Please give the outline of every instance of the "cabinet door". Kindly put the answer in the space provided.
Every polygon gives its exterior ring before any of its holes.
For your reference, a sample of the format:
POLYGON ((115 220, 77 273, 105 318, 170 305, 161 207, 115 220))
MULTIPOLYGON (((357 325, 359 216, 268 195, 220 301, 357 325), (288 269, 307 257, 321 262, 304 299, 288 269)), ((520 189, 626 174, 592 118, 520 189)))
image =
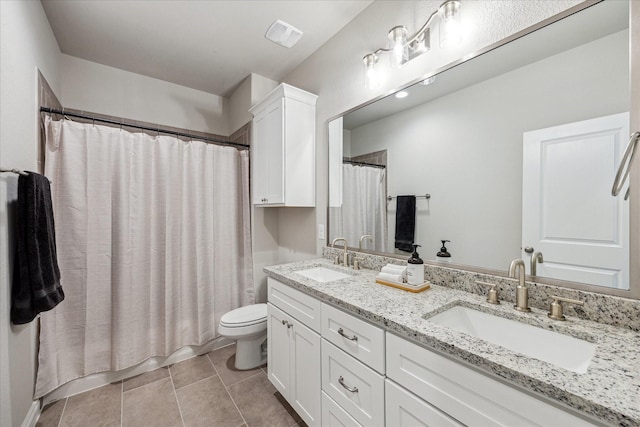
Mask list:
POLYGON ((297 321, 294 321, 291 331, 291 343, 292 353, 291 368, 290 403, 308 426, 320 426, 321 412, 321 378, 320 371, 321 361, 320 336, 297 321))
POLYGON ((286 398, 289 396, 289 390, 291 370, 290 365, 291 360, 290 351, 290 332, 291 328, 286 327, 289 320, 287 315, 269 303, 268 308, 268 376, 270 381, 279 392, 286 398))
POLYGON ((391 381, 387 379, 385 382, 385 414, 387 426, 402 427, 417 427, 421 426, 425 427, 434 426, 459 427, 464 426, 455 420, 391 381))
POLYGON ((253 204, 258 205, 266 204, 267 192, 267 180, 268 168, 267 164, 268 140, 268 131, 267 126, 268 124, 266 110, 262 110, 253 117, 252 144, 251 150, 252 154, 251 162, 252 170, 251 184, 253 204))
POLYGON ((285 202, 284 185, 285 180, 284 171, 284 99, 280 99, 270 104, 266 107, 266 120, 267 124, 266 137, 266 152, 261 153, 265 156, 267 168, 266 178, 267 186, 266 198, 268 204, 281 204, 285 202))

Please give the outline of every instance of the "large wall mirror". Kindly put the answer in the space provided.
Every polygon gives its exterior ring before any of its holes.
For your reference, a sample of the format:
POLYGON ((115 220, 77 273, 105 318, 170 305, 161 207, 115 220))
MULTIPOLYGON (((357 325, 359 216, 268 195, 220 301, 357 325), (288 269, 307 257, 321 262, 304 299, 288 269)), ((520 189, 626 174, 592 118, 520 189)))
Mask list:
POLYGON ((535 253, 537 280, 558 284, 586 284, 589 289, 629 290, 629 201, 611 195, 612 182, 629 136, 629 4, 624 1, 602 1, 404 89, 406 97, 389 96, 353 110, 329 123, 329 240, 345 236, 350 247, 366 251, 409 256, 396 241, 412 210, 405 211, 397 196, 415 196, 415 216, 407 221, 414 226, 413 241, 421 245, 420 256, 427 261, 446 262, 483 270, 506 272, 511 260, 522 257, 531 275, 531 260, 535 253), (450 259, 436 256, 446 239, 450 259))

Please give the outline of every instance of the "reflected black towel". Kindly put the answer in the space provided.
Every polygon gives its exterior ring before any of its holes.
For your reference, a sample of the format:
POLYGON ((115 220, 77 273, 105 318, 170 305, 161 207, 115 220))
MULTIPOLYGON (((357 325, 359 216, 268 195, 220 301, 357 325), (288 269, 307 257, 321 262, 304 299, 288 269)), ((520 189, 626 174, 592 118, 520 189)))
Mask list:
POLYGON ((397 196, 396 220, 395 239, 395 248, 407 252, 413 252, 413 248, 415 227, 416 197, 414 196, 397 196))
POLYGON ((49 180, 45 177, 29 171, 28 175, 20 175, 18 180, 17 225, 16 239, 17 245, 12 291, 11 321, 15 324, 23 324, 32 321, 38 313, 52 309, 64 299, 64 293, 60 284, 60 273, 57 262, 54 221, 49 180))

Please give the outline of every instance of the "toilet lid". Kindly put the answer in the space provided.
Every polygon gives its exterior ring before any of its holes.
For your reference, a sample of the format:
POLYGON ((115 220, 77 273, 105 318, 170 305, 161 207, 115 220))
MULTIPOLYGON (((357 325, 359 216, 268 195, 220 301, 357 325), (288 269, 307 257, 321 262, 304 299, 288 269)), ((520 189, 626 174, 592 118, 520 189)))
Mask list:
POLYGON ((234 327, 247 326, 266 321, 267 315, 267 305, 263 303, 259 304, 255 304, 242 307, 233 310, 225 314, 221 318, 220 323, 229 327, 234 327))

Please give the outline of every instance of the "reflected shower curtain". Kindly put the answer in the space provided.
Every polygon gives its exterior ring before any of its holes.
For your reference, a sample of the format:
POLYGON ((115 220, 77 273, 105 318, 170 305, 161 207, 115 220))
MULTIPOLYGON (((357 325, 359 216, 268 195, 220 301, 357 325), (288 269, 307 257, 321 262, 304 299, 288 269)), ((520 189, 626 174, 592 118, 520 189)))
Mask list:
POLYGON ((361 236, 367 234, 374 236, 374 242, 367 241, 363 243, 363 248, 378 251, 385 251, 387 239, 387 223, 385 173, 385 169, 365 166, 358 166, 344 163, 343 168, 343 203, 341 208, 330 208, 330 216, 331 236, 336 237, 346 237, 349 246, 357 247, 361 236))
POLYGON ((55 121, 48 117, 45 121, 46 143, 46 175, 52 182, 52 196, 56 222, 57 250, 66 300, 55 309, 43 314, 41 320, 39 362, 35 398, 40 397, 68 381, 94 373, 119 370, 133 366, 153 356, 166 356, 183 346, 203 344, 217 336, 217 323, 224 312, 254 302, 250 233, 248 173, 248 152, 195 141, 186 142, 171 136, 155 136, 66 120, 55 121))

